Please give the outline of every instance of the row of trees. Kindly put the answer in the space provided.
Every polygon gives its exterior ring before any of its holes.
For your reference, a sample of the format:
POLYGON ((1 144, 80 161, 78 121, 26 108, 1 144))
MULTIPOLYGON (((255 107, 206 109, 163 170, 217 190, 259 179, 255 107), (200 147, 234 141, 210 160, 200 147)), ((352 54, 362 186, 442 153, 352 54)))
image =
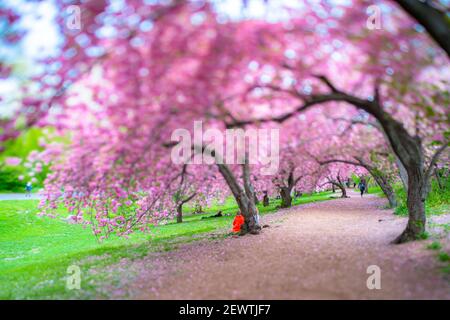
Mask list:
MULTIPOLYGON (((52 165, 53 172, 47 179, 43 210, 48 213, 61 201, 78 215, 91 214, 94 232, 127 234, 136 229, 144 230, 181 210, 183 205, 198 194, 205 201, 233 194, 246 221, 246 232, 258 233, 255 198, 280 191, 284 206, 290 206, 293 186, 309 190, 328 183, 339 187, 354 172, 369 172, 384 191, 392 207, 398 203, 391 186, 398 176, 405 185, 409 215, 408 226, 395 242, 400 243, 418 238, 425 229, 425 205, 431 175, 448 145, 449 125, 448 117, 450 72, 448 57, 405 11, 391 1, 376 1, 383 9, 383 28, 372 30, 366 28, 368 2, 362 1, 331 5, 326 2, 289 10, 275 21, 260 19, 233 19, 216 10, 214 3, 177 0, 150 5, 126 0, 120 8, 105 1, 87 1, 82 5, 81 30, 67 30, 63 14, 58 19, 64 41, 59 56, 45 61, 46 71, 35 79, 40 93, 24 100, 18 117, 27 119, 26 123, 55 126, 57 135, 70 135, 70 142, 48 143, 40 159, 52 165), (280 171, 271 177, 260 173, 262 165, 250 164, 247 157, 242 164, 176 165, 170 159, 171 133, 178 128, 192 128, 192 122, 202 120, 205 127, 223 130, 233 128, 258 128, 279 129, 281 133, 280 171)), ((57 1, 58 10, 63 13, 67 3, 57 1)), ((192 146, 195 151, 204 151, 204 146, 192 146)), ((215 150, 209 150, 215 156, 220 156, 215 150)))

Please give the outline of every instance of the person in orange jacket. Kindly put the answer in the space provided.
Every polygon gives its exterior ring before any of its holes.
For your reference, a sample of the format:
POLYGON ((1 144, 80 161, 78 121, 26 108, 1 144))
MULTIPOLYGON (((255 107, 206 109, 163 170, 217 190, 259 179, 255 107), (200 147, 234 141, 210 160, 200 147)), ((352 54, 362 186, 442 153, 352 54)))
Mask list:
POLYGON ((240 232, 241 228, 245 221, 244 216, 239 212, 238 212, 234 219, 233 224, 233 226, 232 231, 236 233, 240 232))

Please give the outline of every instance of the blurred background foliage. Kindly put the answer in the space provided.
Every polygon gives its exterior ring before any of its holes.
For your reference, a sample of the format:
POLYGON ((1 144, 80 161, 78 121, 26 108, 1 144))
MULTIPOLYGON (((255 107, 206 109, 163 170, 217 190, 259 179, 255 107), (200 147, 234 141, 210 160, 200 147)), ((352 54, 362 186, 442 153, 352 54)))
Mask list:
POLYGON ((6 143, 4 151, 0 153, 0 192, 24 192, 25 186, 28 182, 32 182, 33 187, 33 191, 42 188, 44 180, 48 173, 48 167, 43 165, 40 172, 33 169, 33 166, 29 163, 27 158, 32 151, 41 151, 42 149, 39 144, 40 139, 44 137, 44 129, 38 128, 32 128, 26 131, 25 131, 17 138, 6 143), (12 158, 16 158, 21 160, 18 165, 9 165, 7 160, 12 158))

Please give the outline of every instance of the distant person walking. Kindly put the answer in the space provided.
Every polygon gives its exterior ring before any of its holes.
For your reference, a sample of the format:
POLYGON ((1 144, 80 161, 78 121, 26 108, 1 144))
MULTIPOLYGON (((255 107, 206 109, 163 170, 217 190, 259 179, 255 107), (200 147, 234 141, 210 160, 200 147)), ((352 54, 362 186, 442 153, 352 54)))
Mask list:
POLYGON ((363 195, 366 189, 366 182, 363 180, 361 180, 358 185, 358 187, 361 193, 361 197, 363 197, 363 195))
POLYGON ((28 182, 25 188, 26 192, 26 193, 25 197, 29 197, 31 198, 32 185, 31 182, 28 182))

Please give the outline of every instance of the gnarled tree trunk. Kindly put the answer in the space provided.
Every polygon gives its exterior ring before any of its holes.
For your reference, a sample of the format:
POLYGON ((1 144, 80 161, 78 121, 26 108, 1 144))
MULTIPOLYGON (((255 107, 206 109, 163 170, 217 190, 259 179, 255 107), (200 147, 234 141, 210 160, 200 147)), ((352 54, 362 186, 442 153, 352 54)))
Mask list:
POLYGON ((183 219, 183 205, 188 202, 192 200, 196 195, 198 193, 194 192, 189 196, 183 199, 178 200, 177 209, 177 223, 182 223, 183 219))
POLYGON ((281 207, 283 208, 287 208, 292 206, 292 192, 294 188, 303 177, 304 176, 299 176, 295 179, 294 174, 295 168, 291 168, 291 169, 289 173, 287 181, 283 181, 283 182, 280 186, 279 184, 281 200, 281 207))
MULTIPOLYGON (((250 178, 250 170, 248 154, 245 154, 244 161, 242 165, 242 171, 243 189, 227 164, 223 163, 223 161, 217 161, 215 163, 233 195, 239 207, 241 213, 244 217, 244 224, 241 228, 241 236, 247 233, 258 234, 261 229, 257 219, 258 213, 255 201, 255 193, 250 178)), ((193 145, 194 150, 201 152, 205 151, 205 146, 197 146, 193 145)), ((218 160, 221 155, 216 154, 215 150, 210 150, 210 154, 218 160)))
POLYGON ((288 187, 281 187, 280 189, 281 203, 281 207, 283 208, 287 208, 292 206, 292 199, 291 195, 292 189, 288 187))
POLYGON ((435 177, 438 184, 439 189, 442 190, 443 190, 443 186, 441 180, 439 171, 436 165, 433 171, 434 171, 434 173, 435 177))
POLYGON ((345 185, 339 180, 341 179, 336 180, 329 178, 328 177, 328 182, 324 184, 331 184, 331 185, 333 188, 333 190, 335 186, 339 188, 341 191, 341 198, 348 198, 346 191, 345 185))
POLYGON ((337 183, 336 185, 341 191, 341 198, 348 198, 346 191, 346 189, 344 185, 340 183, 337 183))
POLYGON ((337 182, 335 181, 333 181, 333 185, 334 183, 341 191, 341 198, 348 198, 346 191, 345 185, 342 181, 339 174, 338 174, 337 178, 337 182))
POLYGON ((388 200, 390 209, 391 208, 395 208, 398 204, 398 202, 395 194, 391 186, 384 176, 379 175, 375 173, 371 173, 375 180, 382 190, 384 194, 388 200))
POLYGON ((416 172, 409 172, 409 182, 407 198, 407 204, 409 216, 408 223, 402 234, 394 240, 394 243, 401 243, 418 239, 424 234, 426 223, 425 205, 426 193, 426 183, 423 174, 420 170, 416 170, 416 172))
POLYGON ((396 154, 395 156, 395 161, 396 165, 399 170, 399 174, 403 187, 406 193, 408 190, 408 174, 405 167, 404 166, 396 154))
POLYGON ((268 193, 266 190, 264 193, 263 202, 263 206, 265 207, 269 206, 269 200, 268 193))
POLYGON ((368 171, 382 190, 384 194, 388 200, 390 209, 391 208, 395 208, 398 204, 397 198, 393 189, 386 176, 377 168, 365 162, 361 159, 357 158, 358 161, 361 165, 363 167, 368 171))
POLYGON ((248 160, 246 159, 245 163, 242 165, 243 173, 244 189, 240 186, 236 178, 230 169, 226 164, 217 164, 220 173, 221 173, 230 189, 239 207, 241 213, 244 217, 245 222, 241 229, 241 235, 248 233, 254 234, 258 234, 261 229, 256 218, 257 214, 257 209, 254 200, 255 199, 253 189, 251 186, 248 160))
POLYGON ((177 207, 177 223, 182 223, 183 219, 182 212, 182 204, 179 204, 177 207))

